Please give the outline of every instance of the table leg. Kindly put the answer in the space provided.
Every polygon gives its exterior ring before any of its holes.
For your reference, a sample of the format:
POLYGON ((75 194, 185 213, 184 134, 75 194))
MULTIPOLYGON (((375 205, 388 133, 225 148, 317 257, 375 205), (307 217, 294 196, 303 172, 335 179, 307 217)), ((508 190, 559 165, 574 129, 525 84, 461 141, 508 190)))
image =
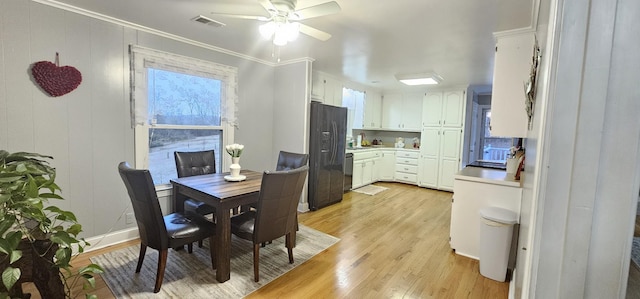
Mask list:
POLYGON ((231 240, 230 208, 216 208, 216 240, 217 252, 216 261, 217 265, 216 274, 216 280, 220 282, 224 282, 230 279, 230 262, 231 240))
POLYGON ((179 188, 176 184, 172 184, 172 194, 173 208, 173 212, 184 212, 184 202, 186 198, 187 197, 179 193, 179 188))

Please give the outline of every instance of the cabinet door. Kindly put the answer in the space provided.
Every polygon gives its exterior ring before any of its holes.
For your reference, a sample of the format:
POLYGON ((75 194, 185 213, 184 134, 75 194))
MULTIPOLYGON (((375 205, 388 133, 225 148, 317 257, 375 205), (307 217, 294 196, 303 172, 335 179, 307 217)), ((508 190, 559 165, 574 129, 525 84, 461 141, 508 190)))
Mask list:
POLYGON ((437 188, 438 184, 438 173, 439 175, 438 166, 438 157, 421 156, 420 160, 419 169, 419 177, 418 181, 419 186, 427 187, 432 188, 437 188))
POLYGON ((329 77, 325 77, 325 85, 324 104, 331 105, 340 107, 343 105, 342 100, 342 84, 338 81, 334 79, 329 77))
POLYGON ((442 118, 442 127, 453 127, 458 128, 462 127, 463 116, 465 99, 464 100, 465 92, 461 90, 462 91, 448 91, 443 93, 442 118))
POLYGON ((453 191, 454 179, 455 175, 459 170, 459 160, 455 159, 456 160, 448 159, 440 159, 440 167, 438 175, 438 189, 443 190, 449 191, 453 191))
POLYGON ((534 32, 522 34, 515 34, 506 36, 498 37, 495 57, 491 109, 491 122, 490 127, 492 136, 513 137, 526 137, 528 130, 528 117, 525 110, 525 103, 524 82, 528 81, 533 50, 534 38, 534 32))
POLYGON ((423 109, 422 116, 423 120, 422 125, 425 126, 441 126, 442 96, 442 92, 430 92, 426 93, 423 99, 423 109))
POLYGON ((316 72, 313 72, 312 79, 312 84, 311 97, 315 99, 323 100, 324 103, 325 87, 325 81, 324 76, 316 72))
POLYGON ((372 161, 372 182, 375 182, 380 180, 382 173, 382 156, 375 158, 372 161))
POLYGON ((460 143, 462 134, 461 129, 443 129, 441 133, 441 149, 440 147, 441 158, 446 159, 452 159, 458 160, 460 156, 460 143))
POLYGON ((363 186, 363 161, 355 161, 354 160, 353 165, 352 187, 354 189, 363 186))
POLYGON ((362 171, 362 184, 365 185, 369 184, 373 182, 373 160, 365 160, 363 164, 362 171))
POLYGON ((389 94, 385 95, 382 101, 382 128, 393 130, 399 130, 403 128, 401 126, 402 122, 402 94, 389 94))
POLYGON ((422 129, 421 138, 421 144, 420 151, 421 155, 428 157, 438 158, 440 150, 440 129, 436 127, 427 127, 422 129))
POLYGON ((404 130, 418 130, 421 128, 422 120, 422 108, 423 94, 404 94, 402 104, 402 119, 401 123, 404 130))
POLYGON ((384 151, 380 154, 382 155, 379 165, 379 180, 392 181, 394 178, 395 167, 396 161, 395 156, 395 152, 391 151, 384 151))
POLYGON ((363 128, 381 128, 381 120, 382 102, 380 94, 376 93, 369 93, 369 91, 366 95, 364 107, 364 121, 363 128))

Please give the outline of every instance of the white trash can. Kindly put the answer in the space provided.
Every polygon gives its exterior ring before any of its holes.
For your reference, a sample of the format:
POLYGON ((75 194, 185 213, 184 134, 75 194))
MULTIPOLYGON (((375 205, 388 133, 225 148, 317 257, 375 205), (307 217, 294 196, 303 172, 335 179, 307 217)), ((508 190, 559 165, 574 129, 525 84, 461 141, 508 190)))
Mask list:
POLYGON ((481 275, 497 281, 504 282, 506 278, 507 269, 511 245, 514 224, 518 222, 517 213, 506 209, 495 207, 488 207, 480 210, 480 214, 482 222, 480 232, 480 250, 479 254, 480 270, 481 275))

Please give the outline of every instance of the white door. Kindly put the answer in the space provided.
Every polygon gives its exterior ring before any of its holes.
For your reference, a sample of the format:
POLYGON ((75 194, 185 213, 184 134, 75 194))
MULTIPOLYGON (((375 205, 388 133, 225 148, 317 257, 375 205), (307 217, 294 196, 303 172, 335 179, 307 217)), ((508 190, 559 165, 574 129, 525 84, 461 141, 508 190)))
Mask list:
POLYGON ((444 159, 452 159, 458 160, 460 156, 460 143, 462 134, 461 129, 443 129, 441 137, 441 157, 444 159))
POLYGON ((448 91, 444 93, 443 102, 442 123, 443 127, 455 127, 459 128, 462 127, 463 110, 464 96, 464 91, 448 91))
POLYGON ((425 94, 423 101, 423 110, 422 115, 423 121, 422 126, 440 126, 441 119, 442 101, 442 92, 431 92, 425 94))

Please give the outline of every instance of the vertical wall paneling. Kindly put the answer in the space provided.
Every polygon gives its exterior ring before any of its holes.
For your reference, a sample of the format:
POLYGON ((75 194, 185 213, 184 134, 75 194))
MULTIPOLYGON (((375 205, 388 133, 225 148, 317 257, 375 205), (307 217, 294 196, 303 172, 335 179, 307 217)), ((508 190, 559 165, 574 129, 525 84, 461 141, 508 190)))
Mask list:
POLYGON ((7 10, 5 7, 5 1, 0 1, 0 149, 8 149, 8 144, 7 140, 8 136, 8 114, 6 93, 4 81, 6 83, 4 67, 5 69, 4 63, 6 55, 4 55, 5 48, 4 43, 5 38, 4 21, 6 17, 7 10))
POLYGON ((2 15, 4 31, 3 38, 4 70, 6 103, 8 131, 7 136, 7 149, 12 152, 19 151, 35 151, 33 108, 34 104, 33 93, 39 92, 30 80, 29 66, 32 62, 30 55, 30 34, 29 7, 30 1, 3 1, 4 9, 2 15))

